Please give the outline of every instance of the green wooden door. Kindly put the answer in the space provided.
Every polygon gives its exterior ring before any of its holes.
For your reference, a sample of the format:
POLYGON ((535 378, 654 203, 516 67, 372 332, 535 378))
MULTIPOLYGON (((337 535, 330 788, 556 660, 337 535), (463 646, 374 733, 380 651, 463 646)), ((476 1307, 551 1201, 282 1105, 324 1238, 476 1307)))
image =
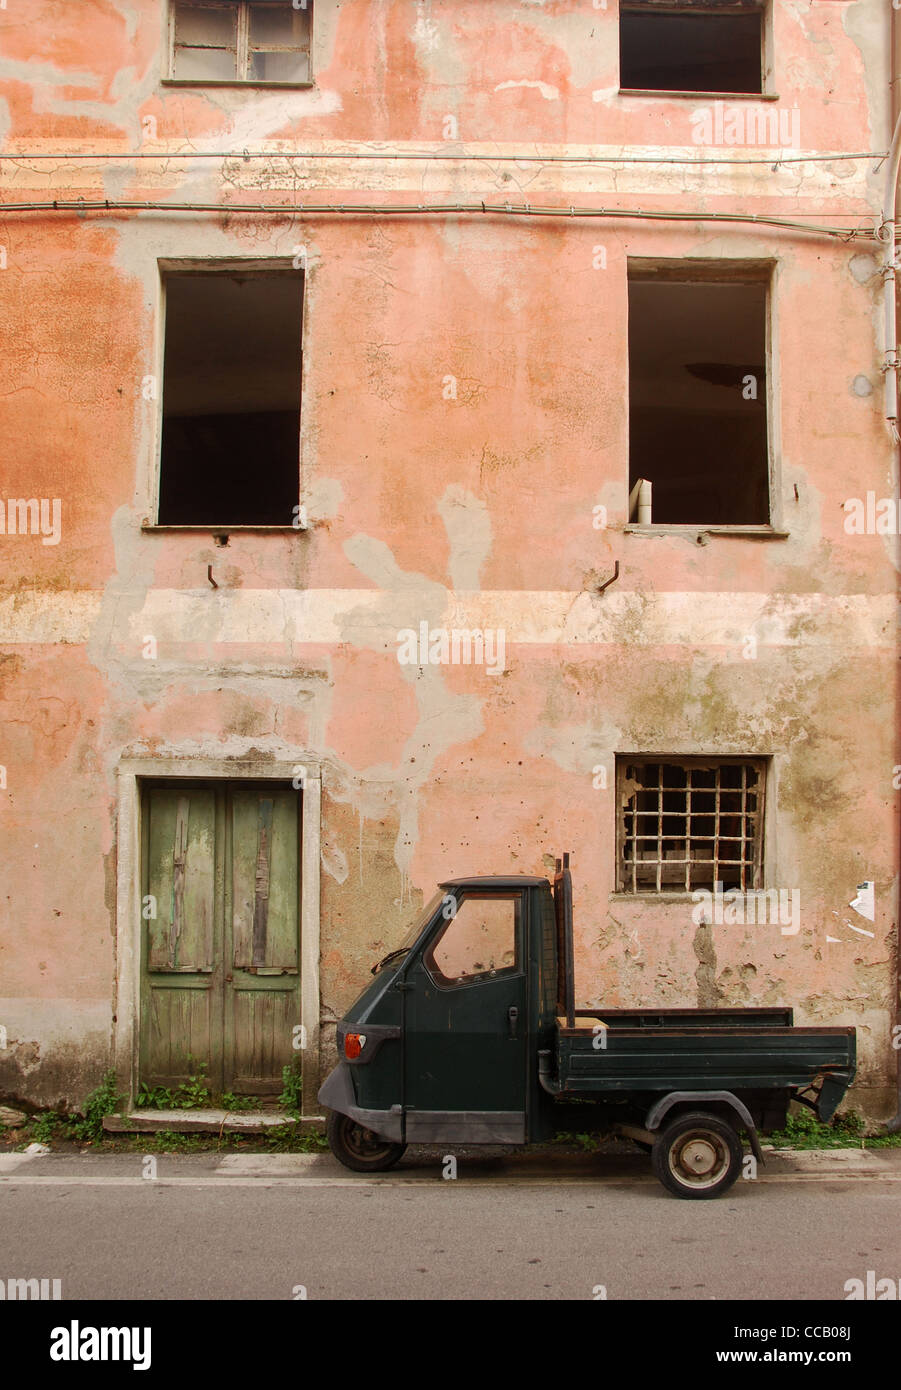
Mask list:
POLYGON ((213 1090, 266 1096, 282 1090, 282 1068, 299 1057, 292 1044, 300 1021, 300 796, 294 789, 241 783, 156 784, 145 787, 143 809, 143 917, 140 1079, 149 1086, 178 1087, 202 1061, 213 1090))

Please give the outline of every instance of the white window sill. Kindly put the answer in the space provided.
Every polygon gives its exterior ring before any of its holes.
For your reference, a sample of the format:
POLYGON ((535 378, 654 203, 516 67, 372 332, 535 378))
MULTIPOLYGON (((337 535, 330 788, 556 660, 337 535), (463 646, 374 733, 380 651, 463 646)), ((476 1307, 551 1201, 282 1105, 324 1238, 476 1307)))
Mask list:
POLYGON ((768 525, 679 524, 670 524, 666 523, 645 525, 630 522, 625 524, 623 530, 627 533, 648 536, 673 535, 688 537, 695 536, 699 543, 704 543, 700 537, 713 536, 725 536, 756 540, 782 540, 790 538, 790 533, 768 525))

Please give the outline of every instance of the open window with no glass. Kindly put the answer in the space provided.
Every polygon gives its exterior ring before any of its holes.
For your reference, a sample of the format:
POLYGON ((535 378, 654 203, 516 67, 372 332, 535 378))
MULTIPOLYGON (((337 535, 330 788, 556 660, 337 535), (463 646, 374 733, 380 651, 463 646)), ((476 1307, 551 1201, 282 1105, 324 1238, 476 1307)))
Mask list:
POLYGON ((754 0, 707 0, 700 4, 674 3, 670 0, 633 0, 620 8, 620 84, 622 90, 682 93, 762 95, 764 77, 765 7, 754 0))
POLYGON ((738 265, 634 262, 629 265, 629 348, 630 520, 645 525, 769 526, 770 512, 767 362, 768 268, 746 263, 738 265))
POLYGON ((294 526, 298 510, 303 272, 289 269, 233 267, 164 272, 165 340, 162 403, 162 434, 158 524, 177 526, 294 526))

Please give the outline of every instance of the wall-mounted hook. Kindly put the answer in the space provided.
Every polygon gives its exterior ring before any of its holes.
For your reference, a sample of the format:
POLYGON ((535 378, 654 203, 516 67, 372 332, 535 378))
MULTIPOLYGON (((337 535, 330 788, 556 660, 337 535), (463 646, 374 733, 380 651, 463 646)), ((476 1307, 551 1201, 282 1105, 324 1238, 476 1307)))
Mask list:
POLYGON ((208 578, 211 585, 214 589, 218 589, 219 586, 213 577, 212 570, 212 562, 208 566, 208 578))
POLYGON ((620 570, 620 563, 618 559, 615 563, 614 573, 610 578, 598 587, 597 591, 600 596, 610 585, 618 579, 620 570))

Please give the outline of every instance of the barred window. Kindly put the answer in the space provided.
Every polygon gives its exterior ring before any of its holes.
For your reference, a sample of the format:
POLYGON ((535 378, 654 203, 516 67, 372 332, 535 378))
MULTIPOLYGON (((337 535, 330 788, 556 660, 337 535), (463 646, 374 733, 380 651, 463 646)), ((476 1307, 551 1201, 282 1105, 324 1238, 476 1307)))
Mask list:
POLYGON ((658 756, 629 755, 617 758, 618 852, 618 891, 626 893, 689 892, 698 889, 713 890, 717 882, 729 889, 751 890, 761 887, 763 871, 763 817, 766 767, 764 759, 662 759, 658 756))
POLYGON ((303 85, 310 82, 310 40, 312 0, 253 0, 171 0, 171 78, 203 84, 235 83, 303 85))

